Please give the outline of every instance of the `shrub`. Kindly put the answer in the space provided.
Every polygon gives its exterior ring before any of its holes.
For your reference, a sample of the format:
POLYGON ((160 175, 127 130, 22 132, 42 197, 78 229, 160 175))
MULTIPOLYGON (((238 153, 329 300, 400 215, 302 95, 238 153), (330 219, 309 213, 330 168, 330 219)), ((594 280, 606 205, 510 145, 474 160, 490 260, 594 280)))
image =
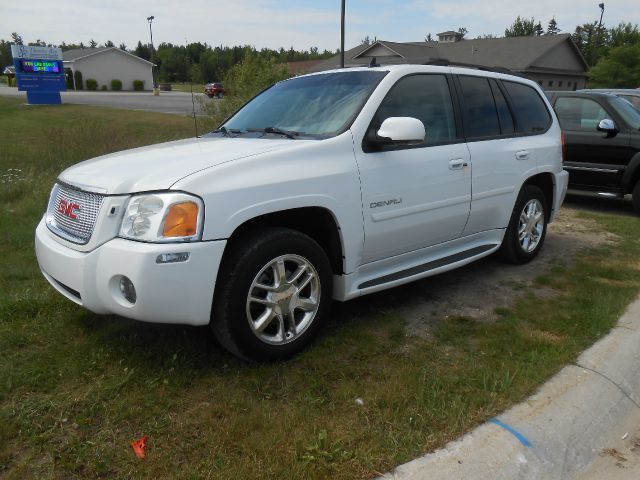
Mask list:
POLYGON ((8 84, 8 77, 4 75, 0 75, 0 83, 8 84))
POLYGON ((140 80, 134 80, 133 83, 133 89, 136 91, 142 91, 144 88, 144 81, 140 80))
POLYGON ((114 91, 118 91, 122 90, 122 81, 118 79, 115 79, 111 80, 111 89, 114 91))
POLYGON ((83 90, 83 80, 82 73, 79 71, 77 69, 74 73, 74 78, 75 82, 76 90, 83 90))
POLYGON ((100 89, 102 91, 107 91, 108 89, 106 85, 102 85, 100 89))
POLYGON ((98 84, 98 83, 95 79, 91 78, 90 78, 86 80, 86 86, 87 90, 91 90, 93 91, 97 90, 98 84))
POLYGON ((273 83, 288 78, 287 68, 277 62, 275 58, 260 58, 256 54, 248 52, 244 59, 230 68, 222 80, 225 90, 225 102, 212 102, 204 97, 198 98, 202 110, 208 117, 205 121, 205 128, 215 128, 256 94, 273 83))

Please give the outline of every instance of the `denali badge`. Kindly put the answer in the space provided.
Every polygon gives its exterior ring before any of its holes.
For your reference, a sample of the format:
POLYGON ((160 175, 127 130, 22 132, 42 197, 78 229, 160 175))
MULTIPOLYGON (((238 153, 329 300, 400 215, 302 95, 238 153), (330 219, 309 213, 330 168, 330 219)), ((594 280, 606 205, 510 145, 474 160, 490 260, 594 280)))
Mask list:
POLYGON ((75 220, 77 217, 74 211, 80 210, 80 206, 76 203, 73 203, 69 201, 64 199, 60 199, 57 210, 59 213, 68 217, 75 220))
POLYGON ((379 207, 392 205, 397 204, 401 204, 402 202, 402 198, 393 198, 395 199, 391 199, 377 202, 371 202, 370 204, 370 208, 375 208, 379 207))

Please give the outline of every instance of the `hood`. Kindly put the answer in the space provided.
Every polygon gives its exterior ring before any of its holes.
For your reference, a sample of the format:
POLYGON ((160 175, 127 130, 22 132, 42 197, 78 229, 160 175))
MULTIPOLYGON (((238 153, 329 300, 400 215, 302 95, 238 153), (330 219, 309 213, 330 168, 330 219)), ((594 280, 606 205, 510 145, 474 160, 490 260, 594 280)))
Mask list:
POLYGON ((287 148, 305 140, 224 138, 195 138, 142 147, 110 154, 79 163, 63 171, 59 177, 61 181, 89 191, 106 194, 119 194, 168 189, 179 180, 194 173, 226 162, 287 148))

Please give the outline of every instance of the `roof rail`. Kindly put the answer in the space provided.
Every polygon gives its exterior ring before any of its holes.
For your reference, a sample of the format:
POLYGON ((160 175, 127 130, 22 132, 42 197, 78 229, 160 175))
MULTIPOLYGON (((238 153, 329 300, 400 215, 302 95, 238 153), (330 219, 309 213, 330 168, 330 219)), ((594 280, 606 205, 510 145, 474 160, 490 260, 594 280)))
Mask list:
POLYGON ((459 67, 477 69, 477 70, 508 74, 521 77, 523 76, 519 73, 504 67, 497 67, 499 66, 490 67, 482 65, 465 63, 461 62, 453 62, 445 58, 433 58, 424 63, 424 65, 443 66, 459 67))

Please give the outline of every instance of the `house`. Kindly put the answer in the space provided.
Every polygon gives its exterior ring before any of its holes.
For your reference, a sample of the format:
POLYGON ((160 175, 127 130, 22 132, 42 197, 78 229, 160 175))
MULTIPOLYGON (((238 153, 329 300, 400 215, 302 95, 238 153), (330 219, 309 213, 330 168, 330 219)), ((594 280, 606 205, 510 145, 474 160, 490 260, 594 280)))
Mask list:
POLYGON ((75 84, 76 71, 81 72, 84 85, 81 88, 86 88, 86 79, 95 79, 100 90, 104 85, 110 90, 112 80, 116 79, 122 81, 122 90, 134 90, 133 84, 134 80, 142 80, 144 84, 144 91, 153 89, 152 63, 116 47, 104 47, 100 48, 74 49, 63 52, 63 62, 65 69, 71 69, 75 90, 81 87, 75 84))
MULTIPOLYGON (((370 45, 362 44, 345 52, 345 67, 364 66, 368 65, 374 57, 379 64, 426 63, 445 59, 451 62, 509 69, 517 74, 535 81, 546 90, 574 90, 586 87, 588 66, 587 62, 569 34, 478 39, 465 39, 457 32, 450 31, 438 34, 439 41, 399 43, 379 40, 370 45)), ((312 71, 321 71, 340 67, 340 56, 337 55, 314 66, 312 71)))

